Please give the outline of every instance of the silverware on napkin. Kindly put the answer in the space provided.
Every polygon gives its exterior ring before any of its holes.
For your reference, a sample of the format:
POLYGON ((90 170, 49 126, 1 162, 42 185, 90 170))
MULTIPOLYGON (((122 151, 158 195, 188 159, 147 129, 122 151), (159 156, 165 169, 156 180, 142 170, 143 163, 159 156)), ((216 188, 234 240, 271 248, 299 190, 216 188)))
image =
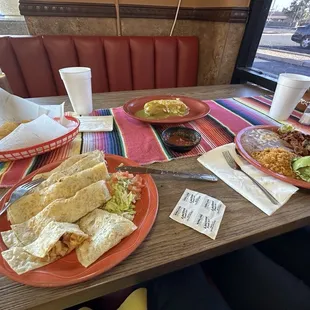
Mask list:
POLYGON ((127 171, 131 173, 142 174, 154 174, 168 176, 183 178, 190 179, 194 179, 206 181, 214 182, 218 181, 218 179, 215 175, 209 174, 202 174, 190 173, 176 172, 164 170, 155 169, 143 167, 127 166, 120 166, 115 169, 118 171, 127 171))
POLYGON ((222 153, 225 159, 228 164, 232 169, 237 170, 242 172, 252 180, 262 191, 268 198, 272 203, 276 205, 280 204, 276 198, 270 193, 269 193, 267 189, 265 188, 251 176, 247 173, 241 169, 241 168, 237 163, 229 151, 224 151, 222 153))

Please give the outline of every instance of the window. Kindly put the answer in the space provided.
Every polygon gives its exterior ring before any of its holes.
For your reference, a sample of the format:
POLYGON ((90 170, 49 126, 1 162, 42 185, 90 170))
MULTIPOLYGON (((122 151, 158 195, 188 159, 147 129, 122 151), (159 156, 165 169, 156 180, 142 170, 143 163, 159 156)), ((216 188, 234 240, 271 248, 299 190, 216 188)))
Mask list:
POLYGON ((234 75, 233 82, 242 82, 247 80, 263 86, 270 89, 274 90, 277 78, 279 74, 284 72, 301 74, 310 76, 310 0, 252 0, 250 10, 251 12, 238 58, 234 75))
POLYGON ((26 23, 24 17, 20 15, 19 8, 19 0, 0 0, 0 35, 20 35, 29 34, 26 23))
POLYGON ((9 17, 18 16, 20 15, 19 10, 19 1, 17 0, 0 0, 0 16, 3 17, 9 17))

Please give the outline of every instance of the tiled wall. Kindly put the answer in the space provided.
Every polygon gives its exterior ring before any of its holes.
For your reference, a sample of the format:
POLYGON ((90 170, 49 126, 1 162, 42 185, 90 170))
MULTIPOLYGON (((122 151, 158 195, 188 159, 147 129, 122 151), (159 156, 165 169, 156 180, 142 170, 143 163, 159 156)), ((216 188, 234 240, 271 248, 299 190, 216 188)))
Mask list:
MULTIPOLYGON (((179 20, 176 25, 174 35, 193 35, 199 37, 200 45, 200 52, 198 84, 203 85, 226 84, 230 82, 245 27, 245 24, 203 21, 189 20, 179 20)), ((26 16, 29 32, 34 35, 68 34, 77 35, 106 35, 111 36, 116 35, 116 22, 114 18, 73 17, 50 17, 26 16)), ((163 19, 127 18, 121 20, 122 26, 122 33, 124 36, 137 35, 168 35, 173 21, 163 19)))

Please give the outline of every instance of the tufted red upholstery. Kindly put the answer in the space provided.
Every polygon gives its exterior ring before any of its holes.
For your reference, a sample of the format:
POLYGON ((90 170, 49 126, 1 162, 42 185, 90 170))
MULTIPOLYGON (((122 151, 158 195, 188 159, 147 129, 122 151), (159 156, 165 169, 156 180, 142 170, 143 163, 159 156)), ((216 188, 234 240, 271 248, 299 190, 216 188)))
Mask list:
POLYGON ((194 37, 109 37, 87 36, 25 36, 21 37, 0 37, 0 68, 6 73, 13 92, 17 95, 24 97, 33 97, 62 95, 66 93, 58 71, 61 67, 82 66, 90 67, 92 71, 92 88, 94 93, 112 91, 146 89, 191 86, 195 86, 197 82, 198 58, 198 39, 194 37))

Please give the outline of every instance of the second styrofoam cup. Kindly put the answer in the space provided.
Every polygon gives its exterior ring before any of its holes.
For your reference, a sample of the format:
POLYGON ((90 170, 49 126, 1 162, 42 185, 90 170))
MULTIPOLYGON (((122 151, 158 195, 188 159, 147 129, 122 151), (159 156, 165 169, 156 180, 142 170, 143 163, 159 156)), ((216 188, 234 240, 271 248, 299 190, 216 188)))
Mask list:
POLYGON ((287 120, 307 90, 310 86, 310 77, 302 75, 294 74, 284 73, 280 74, 269 114, 271 117, 277 120, 287 120))

